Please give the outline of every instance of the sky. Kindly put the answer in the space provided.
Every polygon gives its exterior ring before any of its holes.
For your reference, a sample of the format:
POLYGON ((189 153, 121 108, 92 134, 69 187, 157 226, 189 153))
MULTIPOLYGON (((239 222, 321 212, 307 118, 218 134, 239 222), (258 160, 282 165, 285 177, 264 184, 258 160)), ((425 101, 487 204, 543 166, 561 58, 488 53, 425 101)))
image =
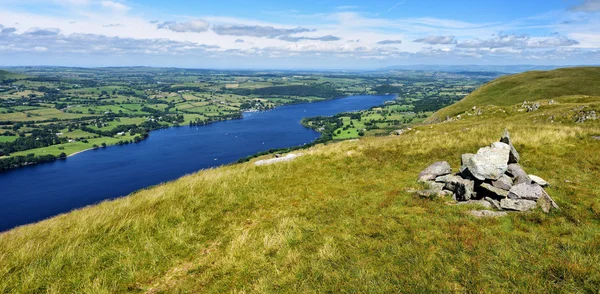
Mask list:
POLYGON ((188 0, 184 1, 134 0, 0 0, 0 66, 46 65, 95 67, 112 66, 146 66, 239 69, 370 69, 407 65, 595 65, 600 64, 600 0, 489 0, 483 1, 461 0, 373 0, 369 1, 315 0, 294 1, 274 0, 188 0))

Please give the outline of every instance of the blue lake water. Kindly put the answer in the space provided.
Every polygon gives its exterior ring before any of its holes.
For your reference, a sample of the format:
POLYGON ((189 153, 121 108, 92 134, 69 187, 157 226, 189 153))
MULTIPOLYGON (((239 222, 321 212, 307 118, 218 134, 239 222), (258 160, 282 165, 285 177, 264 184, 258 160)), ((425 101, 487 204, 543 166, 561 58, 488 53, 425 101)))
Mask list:
POLYGON ((17 226, 34 222, 78 208, 105 200, 127 195, 136 190, 168 181, 199 170, 234 162, 241 158, 269 149, 296 146, 312 142, 321 135, 300 125, 301 118, 328 115, 349 111, 367 109, 393 99, 393 96, 352 96, 344 98, 313 103, 283 106, 267 112, 245 113, 243 119, 219 122, 199 127, 181 127, 165 129, 152 132, 149 138, 139 143, 87 151, 64 160, 31 166, 0 173, 0 232, 17 226))

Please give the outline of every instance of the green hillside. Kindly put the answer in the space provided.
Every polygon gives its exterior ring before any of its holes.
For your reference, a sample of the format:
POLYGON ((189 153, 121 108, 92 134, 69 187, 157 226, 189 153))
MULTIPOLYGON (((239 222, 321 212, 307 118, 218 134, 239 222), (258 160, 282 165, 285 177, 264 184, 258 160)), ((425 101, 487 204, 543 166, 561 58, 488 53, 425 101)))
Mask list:
POLYGON ((454 116, 471 109, 475 106, 491 105, 506 106, 522 103, 525 101, 530 101, 547 100, 568 95, 598 95, 600 91, 600 67, 579 67, 577 68, 566 68, 547 71, 534 71, 502 77, 486 84, 460 101, 435 113, 429 121, 439 120, 443 120, 448 116, 454 116))
POLYGON ((0 80, 9 79, 16 79, 23 78, 26 76, 19 74, 18 74, 3 70, 0 70, 0 80))
MULTIPOLYGON (((417 126, 400 136, 371 138, 313 147, 293 161, 258 167, 251 162, 202 171, 168 183, 137 192, 127 197, 84 208, 35 224, 20 227, 0 235, 0 293, 144 293, 255 292, 262 293, 381 292, 595 293, 600 287, 600 192, 598 188, 600 151, 600 120, 574 121, 582 111, 600 111, 600 90, 582 97, 580 87, 556 88, 551 92, 566 96, 539 97, 541 106, 536 112, 520 111, 521 98, 499 105, 481 107, 482 113, 445 123, 417 126), (416 181, 418 173, 434 161, 447 160, 457 171, 460 156, 498 140, 504 128, 508 128, 526 170, 552 183, 547 190, 562 209, 547 214, 537 211, 491 219, 479 219, 465 214, 474 206, 452 204, 452 198, 421 199, 407 190, 422 188, 416 181), (550 97, 558 103, 548 104, 550 97)), ((513 83, 517 89, 501 86, 504 91, 514 93, 535 93, 555 83, 582 85, 581 80, 590 81, 599 73, 598 69, 574 69, 545 73, 553 82, 548 82, 542 73, 528 73, 531 89, 513 76, 493 82, 472 95, 482 101, 501 101, 497 84, 513 83), (559 78, 558 72, 568 73, 571 77, 559 78)))

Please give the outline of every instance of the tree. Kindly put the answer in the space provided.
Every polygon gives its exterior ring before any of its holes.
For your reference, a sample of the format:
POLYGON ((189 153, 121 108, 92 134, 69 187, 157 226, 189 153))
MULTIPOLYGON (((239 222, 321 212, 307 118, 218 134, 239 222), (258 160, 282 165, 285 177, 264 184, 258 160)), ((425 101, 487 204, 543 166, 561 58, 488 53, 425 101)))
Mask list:
POLYGON ((66 153, 65 152, 61 152, 63 153, 60 153, 59 158, 62 159, 66 159, 67 157, 66 153))

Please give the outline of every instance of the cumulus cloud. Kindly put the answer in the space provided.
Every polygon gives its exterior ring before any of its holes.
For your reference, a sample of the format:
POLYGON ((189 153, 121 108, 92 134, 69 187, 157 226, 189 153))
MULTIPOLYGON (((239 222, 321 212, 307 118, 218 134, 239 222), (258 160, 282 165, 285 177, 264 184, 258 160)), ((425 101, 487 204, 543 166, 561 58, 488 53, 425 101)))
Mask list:
POLYGON ((454 36, 427 36, 429 37, 420 38, 413 41, 413 42, 429 44, 430 45, 441 45, 456 44, 456 41, 454 36))
POLYGON ((575 6, 570 9, 574 11, 591 12, 600 11, 600 0, 585 0, 579 5, 575 6))
POLYGON ((0 31, 0 33, 5 34, 11 34, 15 32, 16 32, 16 28, 12 27, 8 27, 10 28, 5 28, 0 31))
POLYGON ((575 40, 569 39, 563 36, 541 37, 532 38, 526 35, 503 35, 501 34, 489 39, 481 40, 483 39, 476 39, 464 41, 457 44, 456 46, 460 48, 489 48, 493 49, 498 48, 546 48, 570 46, 579 44, 579 42, 575 40))
POLYGON ((396 44, 400 44, 403 42, 400 40, 384 40, 377 42, 377 44, 384 45, 396 44))
POLYGON ((59 34, 60 32, 60 30, 56 28, 43 28, 45 29, 39 28, 31 28, 26 32, 25 33, 26 35, 39 36, 54 36, 59 34))
POLYGON ((246 42, 242 39, 237 39, 236 38, 235 43, 243 43, 246 42))
POLYGON ((528 48, 544 48, 563 47, 577 45, 580 43, 575 40, 562 36, 557 36, 555 37, 547 38, 533 39, 528 42, 528 48))
POLYGON ((193 32, 198 33, 207 31, 209 28, 209 23, 203 20, 199 19, 194 19, 196 20, 192 20, 184 22, 167 22, 159 23, 157 26, 158 29, 165 29, 170 30, 176 32, 193 32))
POLYGON ((221 48, 216 45, 199 44, 187 41, 183 42, 166 39, 136 39, 130 38, 112 37, 96 34, 85 34, 77 33, 66 35, 53 31, 53 34, 39 33, 42 31, 47 33, 48 29, 39 29, 21 34, 11 34, 0 38, 0 54, 3 52, 37 52, 47 54, 115 54, 119 55, 136 54, 156 54, 173 55, 187 53, 203 53, 212 52, 221 48))
POLYGON ((221 25, 213 27, 213 31, 219 35, 243 36, 256 37, 261 37, 274 38, 284 36, 288 36, 294 34, 308 32, 313 32, 316 30, 299 27, 291 29, 280 28, 276 28, 271 26, 250 26, 242 25, 228 26, 221 25))
POLYGON ((297 42, 305 40, 321 41, 325 42, 336 41, 341 40, 341 38, 336 36, 330 35, 325 35, 327 36, 315 37, 304 37, 284 36, 277 38, 284 41, 293 42, 297 42))

